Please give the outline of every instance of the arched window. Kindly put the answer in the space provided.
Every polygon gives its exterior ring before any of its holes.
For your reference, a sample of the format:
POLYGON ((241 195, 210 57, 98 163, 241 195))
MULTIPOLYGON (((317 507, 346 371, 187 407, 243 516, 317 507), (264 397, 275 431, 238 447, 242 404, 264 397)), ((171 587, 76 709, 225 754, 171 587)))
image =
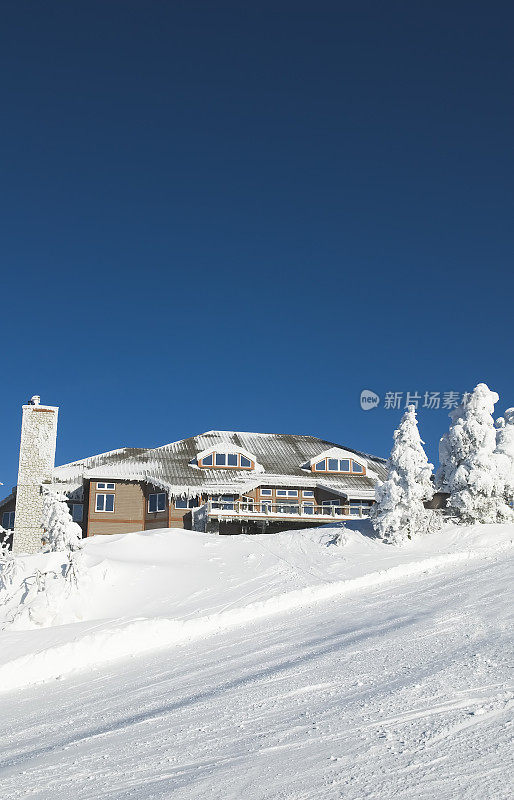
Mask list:
POLYGON ((331 458, 329 457, 313 463, 312 471, 326 473, 351 474, 365 475, 366 469, 362 464, 352 459, 347 458, 343 459, 331 458))
POLYGON ((241 453, 230 453, 219 451, 215 451, 204 456, 198 460, 198 465, 202 468, 207 468, 211 467, 218 468, 244 469, 251 470, 255 468, 255 463, 249 458, 241 453))

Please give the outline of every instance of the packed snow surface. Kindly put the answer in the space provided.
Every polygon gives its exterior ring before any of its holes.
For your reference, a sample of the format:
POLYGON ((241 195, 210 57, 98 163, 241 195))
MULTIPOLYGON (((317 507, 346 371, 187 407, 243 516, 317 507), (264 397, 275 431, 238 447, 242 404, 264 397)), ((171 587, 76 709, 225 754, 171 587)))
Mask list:
MULTIPOLYGON (((39 798, 233 798, 309 800, 313 798, 370 798, 506 800, 512 796, 508 769, 513 693, 508 671, 512 525, 485 525, 447 529, 397 548, 376 540, 365 522, 348 527, 340 544, 333 543, 337 528, 297 531, 270 536, 222 537, 172 530, 87 539, 84 555, 91 579, 89 601, 73 612, 80 621, 21 630, 12 628, 6 611, 0 636, 1 741, 0 778, 2 800, 27 796, 39 798)), ((25 574, 57 565, 58 553, 24 558, 25 574)))

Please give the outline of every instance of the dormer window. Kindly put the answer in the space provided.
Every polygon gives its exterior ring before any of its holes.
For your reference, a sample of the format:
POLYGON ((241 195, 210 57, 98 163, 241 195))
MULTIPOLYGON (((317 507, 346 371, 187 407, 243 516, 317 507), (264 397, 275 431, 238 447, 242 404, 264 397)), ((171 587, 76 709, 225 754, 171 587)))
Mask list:
POLYGON ((346 459, 326 458, 314 463, 312 468, 314 472, 345 474, 355 474, 364 475, 366 471, 364 466, 358 462, 351 459, 346 459))
POLYGON ((205 468, 207 467, 241 469, 253 470, 256 464, 249 458, 241 453, 225 452, 215 452, 204 456, 198 460, 198 466, 205 468))

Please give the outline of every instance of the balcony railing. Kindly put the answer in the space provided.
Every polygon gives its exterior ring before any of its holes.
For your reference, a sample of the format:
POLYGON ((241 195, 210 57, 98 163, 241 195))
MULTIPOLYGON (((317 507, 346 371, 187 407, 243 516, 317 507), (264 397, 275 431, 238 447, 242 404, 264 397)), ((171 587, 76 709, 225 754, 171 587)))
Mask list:
POLYGON ((255 501, 243 500, 214 500, 210 499, 207 503, 207 512, 209 517, 264 518, 291 518, 314 519, 341 518, 345 519, 368 517, 370 509, 370 505, 353 502, 343 505, 316 505, 312 503, 303 503, 287 501, 283 502, 272 502, 268 500, 255 501))

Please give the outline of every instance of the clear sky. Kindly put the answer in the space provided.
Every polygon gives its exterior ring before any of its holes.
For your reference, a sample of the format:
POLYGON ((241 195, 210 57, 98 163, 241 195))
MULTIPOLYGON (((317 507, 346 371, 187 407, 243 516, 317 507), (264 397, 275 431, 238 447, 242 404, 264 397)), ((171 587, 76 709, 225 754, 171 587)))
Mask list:
MULTIPOLYGON (((465 391, 483 380, 501 394, 497 413, 514 404, 513 345, 513 7, 511 2, 272 2, 55 0, 2 2, 0 33, 1 103, 1 201, 2 391, 0 397, 0 478, 9 490, 16 480, 22 402, 35 393, 60 408, 57 463, 122 446, 156 446, 213 428, 310 434, 386 456, 401 410, 384 408, 385 392, 465 391), (362 411, 358 400, 362 389, 373 389, 381 398, 378 408, 362 411)), ((420 428, 430 456, 436 458, 438 438, 447 427, 447 410, 420 409, 420 428)))

